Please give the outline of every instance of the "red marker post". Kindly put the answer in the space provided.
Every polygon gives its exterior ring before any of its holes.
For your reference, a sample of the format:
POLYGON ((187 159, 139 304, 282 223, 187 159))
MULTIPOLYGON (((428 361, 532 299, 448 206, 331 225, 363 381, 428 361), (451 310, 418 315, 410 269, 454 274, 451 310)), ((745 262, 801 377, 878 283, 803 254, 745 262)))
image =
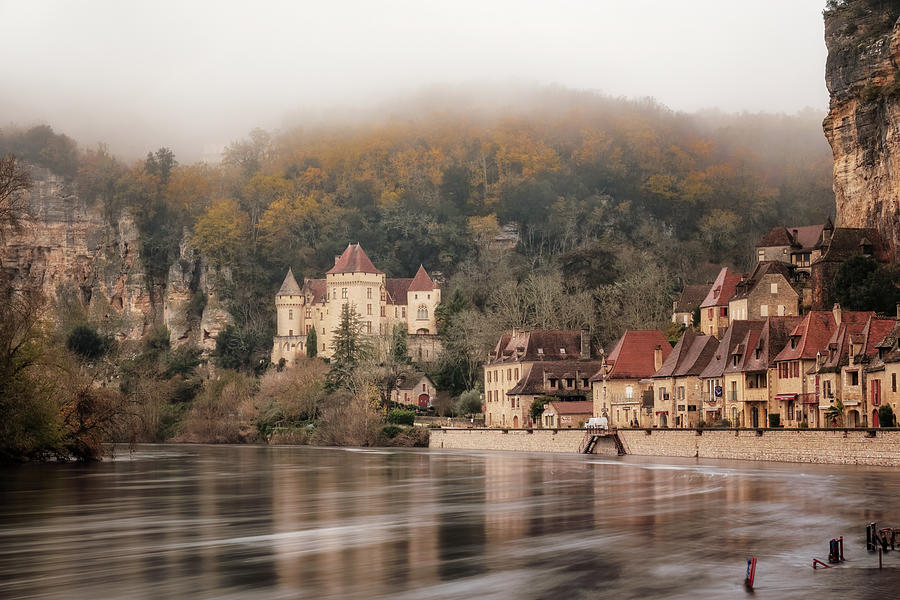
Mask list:
POLYGON ((753 589, 757 559, 754 557, 749 557, 747 560, 747 574, 744 582, 746 587, 751 590, 753 589))

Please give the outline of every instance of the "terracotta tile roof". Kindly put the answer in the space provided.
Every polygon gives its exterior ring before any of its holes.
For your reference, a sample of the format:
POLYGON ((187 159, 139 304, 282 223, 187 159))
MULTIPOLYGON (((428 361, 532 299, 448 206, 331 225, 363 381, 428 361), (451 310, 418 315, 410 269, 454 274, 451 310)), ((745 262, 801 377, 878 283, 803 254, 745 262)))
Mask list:
POLYGON ((593 414, 593 401, 557 401, 548 403, 548 404, 557 415, 568 415, 593 414))
POLYGON ((725 372, 735 348, 744 341, 749 331, 754 329, 761 330, 765 322, 761 321, 752 321, 738 320, 732 322, 721 339, 713 357, 710 360, 708 364, 700 374, 700 378, 712 378, 721 377, 725 372))
POLYGON ((323 279, 306 279, 304 285, 312 297, 311 303, 322 303, 326 302, 327 296, 327 290, 326 281, 323 279))
POLYGON ((436 288, 436 286, 433 281, 427 273, 421 264, 409 287, 409 291, 417 292, 418 291, 431 291, 436 288))
POLYGON ((775 357, 784 347, 787 342, 789 334, 801 321, 803 317, 795 316, 768 317, 755 343, 749 346, 750 350, 744 362, 742 372, 757 372, 764 371, 773 366, 775 357), (756 349, 760 350, 759 358, 756 358, 756 349))
POLYGON ((592 393, 589 386, 585 389, 577 386, 584 379, 590 379, 591 375, 600 369, 601 361, 563 361, 537 362, 527 368, 521 379, 507 392, 507 396, 522 395, 545 395, 557 397, 575 397, 590 398, 592 393), (551 388, 545 382, 545 377, 561 380, 568 378, 576 379, 576 387, 572 389, 561 387, 551 388))
POLYGON ((658 330, 627 330, 618 341, 606 359, 608 371, 604 377, 598 372, 591 380, 612 379, 634 379, 649 378, 656 372, 655 361, 655 351, 658 347, 662 352, 662 362, 666 360, 672 351, 672 347, 667 340, 662 332, 658 330))
POLYGON ((303 293, 294 276, 291 267, 288 272, 277 294, 278 296, 289 295, 300 295, 303 293))
POLYGON ((330 274, 357 273, 383 274, 384 273, 376 268, 359 244, 350 244, 336 262, 333 268, 326 273, 330 274))
POLYGON ((387 295, 387 304, 396 305, 407 305, 407 293, 413 280, 409 278, 385 278, 385 288, 387 295))
MULTIPOLYGON (((797 360, 801 359, 808 360, 815 359, 818 352, 826 350, 830 339, 837 328, 834 311, 810 311, 789 335, 788 343, 776 357, 774 361, 797 360), (793 348, 790 346, 793 339, 793 348)), ((862 312, 852 311, 841 311, 841 324, 863 323, 875 314, 870 311, 862 312)))
POLYGON ((716 279, 710 288, 708 294, 701 304, 701 308, 705 308, 719 306, 727 306, 729 301, 734 294, 736 285, 742 280, 742 274, 731 272, 727 267, 723 267, 719 273, 716 279))
MULTIPOLYGON (((577 330, 541 330, 539 331, 518 332, 512 335, 503 335, 501 339, 490 358, 490 362, 533 361, 577 360, 581 359, 581 338, 582 332, 577 330)), ((590 358, 596 358, 596 348, 592 340, 590 346, 590 358)))
POLYGON ((703 302, 711 288, 711 284, 694 284, 690 285, 686 285, 675 303, 673 312, 691 312, 703 302))
POLYGON ((678 342, 657 372, 652 377, 657 378, 662 378, 695 375, 699 375, 707 365, 713 356, 718 345, 718 341, 714 336, 701 335, 688 328, 682 335, 678 342))
POLYGON ((825 224, 814 225, 794 227, 785 227, 781 226, 775 227, 762 237, 755 247, 759 248, 768 247, 790 246, 800 250, 810 250, 817 246, 821 241, 821 237, 825 224))
POLYGON ((766 322, 762 321, 748 321, 751 323, 758 323, 758 326, 751 326, 744 335, 740 342, 732 348, 725 365, 724 373, 736 373, 745 371, 747 363, 754 357, 754 353, 763 328, 766 322), (733 358, 737 355, 739 362, 735 366, 733 358))

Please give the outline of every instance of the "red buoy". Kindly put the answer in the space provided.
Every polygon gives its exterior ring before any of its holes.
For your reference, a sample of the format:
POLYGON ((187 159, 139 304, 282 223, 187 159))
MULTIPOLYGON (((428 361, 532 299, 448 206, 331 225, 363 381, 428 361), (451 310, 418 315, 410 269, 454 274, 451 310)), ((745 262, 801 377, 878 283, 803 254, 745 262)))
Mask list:
POLYGON ((745 580, 745 585, 747 588, 752 590, 754 585, 755 573, 757 559, 754 557, 749 557, 747 560, 747 574, 745 580))

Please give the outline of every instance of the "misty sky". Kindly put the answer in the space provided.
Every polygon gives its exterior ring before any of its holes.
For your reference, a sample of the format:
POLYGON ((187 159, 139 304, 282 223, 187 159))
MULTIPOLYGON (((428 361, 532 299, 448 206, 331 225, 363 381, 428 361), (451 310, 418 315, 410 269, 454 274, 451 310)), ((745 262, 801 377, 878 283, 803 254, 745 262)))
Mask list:
POLYGON ((652 96, 677 111, 713 107, 728 111, 797 111, 809 106, 824 113, 828 104, 824 81, 823 0, 624 0, 496 0, 243 1, 95 1, 0 0, 0 125, 46 123, 86 144, 107 140, 112 150, 132 157, 166 144, 182 158, 198 158, 203 152, 244 136, 252 127, 279 128, 287 115, 318 114, 333 107, 366 107, 434 85, 485 83, 553 84, 629 97, 652 96))

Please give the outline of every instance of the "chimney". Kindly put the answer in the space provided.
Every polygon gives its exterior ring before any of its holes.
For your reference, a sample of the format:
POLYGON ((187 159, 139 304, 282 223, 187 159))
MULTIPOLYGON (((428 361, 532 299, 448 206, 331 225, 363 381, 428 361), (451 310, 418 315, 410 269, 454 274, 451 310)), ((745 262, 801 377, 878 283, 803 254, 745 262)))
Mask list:
POLYGON ((792 232, 794 242, 798 242, 798 239, 799 235, 798 229, 793 229, 792 232))
POLYGON ((584 360, 589 360, 591 357, 590 346, 591 348, 590 334, 590 330, 587 328, 582 328, 580 342, 581 342, 580 349, 580 358, 584 360))
POLYGON ((334 263, 336 266, 339 260, 341 256, 337 255, 334 258, 334 263))
POLYGON ((840 327, 842 320, 842 309, 839 303, 835 303, 832 310, 836 325, 840 327))
POLYGON ((654 350, 654 372, 659 370, 662 364, 662 350, 661 346, 657 346, 654 350))
POLYGON ((824 363, 825 359, 825 358, 821 351, 819 351, 816 355, 816 369, 817 371, 821 369, 824 363))

